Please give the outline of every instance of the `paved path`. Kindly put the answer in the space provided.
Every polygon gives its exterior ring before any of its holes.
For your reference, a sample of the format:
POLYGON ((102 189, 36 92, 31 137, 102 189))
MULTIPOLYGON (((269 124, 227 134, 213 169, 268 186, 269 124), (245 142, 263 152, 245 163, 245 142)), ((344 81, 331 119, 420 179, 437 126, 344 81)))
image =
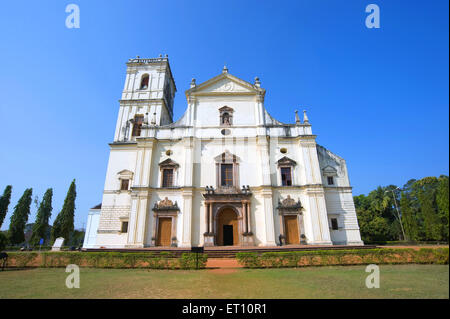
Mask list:
POLYGON ((207 268, 242 268, 242 267, 235 258, 209 258, 206 265, 207 268))

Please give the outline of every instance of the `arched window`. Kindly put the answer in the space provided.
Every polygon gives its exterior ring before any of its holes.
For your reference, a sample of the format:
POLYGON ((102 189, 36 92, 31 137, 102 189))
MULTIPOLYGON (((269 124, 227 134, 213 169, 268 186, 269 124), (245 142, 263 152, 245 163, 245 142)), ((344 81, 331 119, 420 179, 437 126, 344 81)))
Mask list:
POLYGON ((149 80, 149 76, 148 74, 144 74, 141 79, 141 82, 140 89, 146 89, 148 88, 149 80))
POLYGON ((141 128, 143 123, 144 117, 144 115, 140 114, 136 114, 134 118, 133 123, 132 136, 140 136, 141 134, 141 128))

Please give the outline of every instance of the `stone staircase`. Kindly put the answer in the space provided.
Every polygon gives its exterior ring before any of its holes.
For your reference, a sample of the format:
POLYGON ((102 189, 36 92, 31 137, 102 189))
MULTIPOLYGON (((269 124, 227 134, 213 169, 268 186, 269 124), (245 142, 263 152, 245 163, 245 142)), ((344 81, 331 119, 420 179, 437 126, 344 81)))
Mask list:
MULTIPOLYGON (((378 247, 374 245, 354 246, 339 245, 329 246, 290 245, 285 246, 267 247, 230 246, 223 246, 205 247, 204 251, 208 256, 208 258, 235 258, 237 252, 254 252, 258 253, 271 252, 308 251, 321 250, 341 250, 364 249, 373 249, 378 247)), ((184 248, 169 247, 165 248, 157 247, 150 247, 146 248, 132 248, 110 249, 105 248, 103 249, 84 249, 85 252, 128 252, 151 253, 155 254, 168 253, 174 258, 180 257, 184 253, 188 253, 192 250, 184 248)))

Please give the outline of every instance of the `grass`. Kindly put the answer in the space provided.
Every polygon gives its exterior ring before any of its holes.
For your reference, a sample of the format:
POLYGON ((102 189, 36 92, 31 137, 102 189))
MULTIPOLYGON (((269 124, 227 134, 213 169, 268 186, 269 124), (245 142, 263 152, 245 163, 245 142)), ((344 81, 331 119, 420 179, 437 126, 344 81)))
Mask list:
POLYGON ((44 268, 0 271, 0 298, 181 298, 185 299, 198 298, 353 298, 449 298, 449 265, 380 265, 380 288, 365 288, 365 278, 369 275, 365 271, 365 266, 337 266, 278 269, 256 269, 180 270, 109 269, 80 268, 80 288, 68 289, 65 285, 67 274, 64 268, 44 268))

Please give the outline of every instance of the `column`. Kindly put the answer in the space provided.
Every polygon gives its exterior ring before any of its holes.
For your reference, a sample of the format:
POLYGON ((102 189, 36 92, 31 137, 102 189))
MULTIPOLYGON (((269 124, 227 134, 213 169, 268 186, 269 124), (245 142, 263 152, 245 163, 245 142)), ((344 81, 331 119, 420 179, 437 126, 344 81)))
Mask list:
MULTIPOLYGON (((176 216, 172 216, 171 219, 172 225, 171 234, 170 243, 171 241, 171 246, 175 246, 176 248, 177 244, 175 240, 175 244, 172 239, 174 237, 176 237, 176 223, 177 219, 176 216)), ((178 238, 177 239, 178 241, 178 238)))
POLYGON ((214 233, 213 222, 213 216, 212 209, 213 203, 209 203, 209 228, 210 234, 214 233))
POLYGON ((192 189, 182 189, 183 205, 182 215, 183 217, 183 221, 182 238, 180 247, 184 247, 189 248, 191 247, 192 219, 192 211, 193 193, 192 189))
POLYGON ((247 210, 246 208, 247 216, 247 232, 252 232, 251 225, 251 204, 249 200, 246 204, 247 210))
POLYGON ((242 203, 243 219, 243 231, 245 234, 248 232, 248 228, 247 211, 247 204, 244 200, 242 203))
POLYGON ((284 222, 283 218, 284 219, 282 214, 279 215, 280 231, 280 233, 283 237, 284 235, 284 222))
POLYGON ((205 224, 206 230, 205 232, 209 234, 210 230, 209 225, 209 206, 210 204, 205 202, 205 224))
POLYGON ((156 246, 157 238, 157 215, 155 212, 153 215, 153 229, 152 237, 153 239, 154 237, 154 241, 152 238, 152 244, 154 246, 156 246))

